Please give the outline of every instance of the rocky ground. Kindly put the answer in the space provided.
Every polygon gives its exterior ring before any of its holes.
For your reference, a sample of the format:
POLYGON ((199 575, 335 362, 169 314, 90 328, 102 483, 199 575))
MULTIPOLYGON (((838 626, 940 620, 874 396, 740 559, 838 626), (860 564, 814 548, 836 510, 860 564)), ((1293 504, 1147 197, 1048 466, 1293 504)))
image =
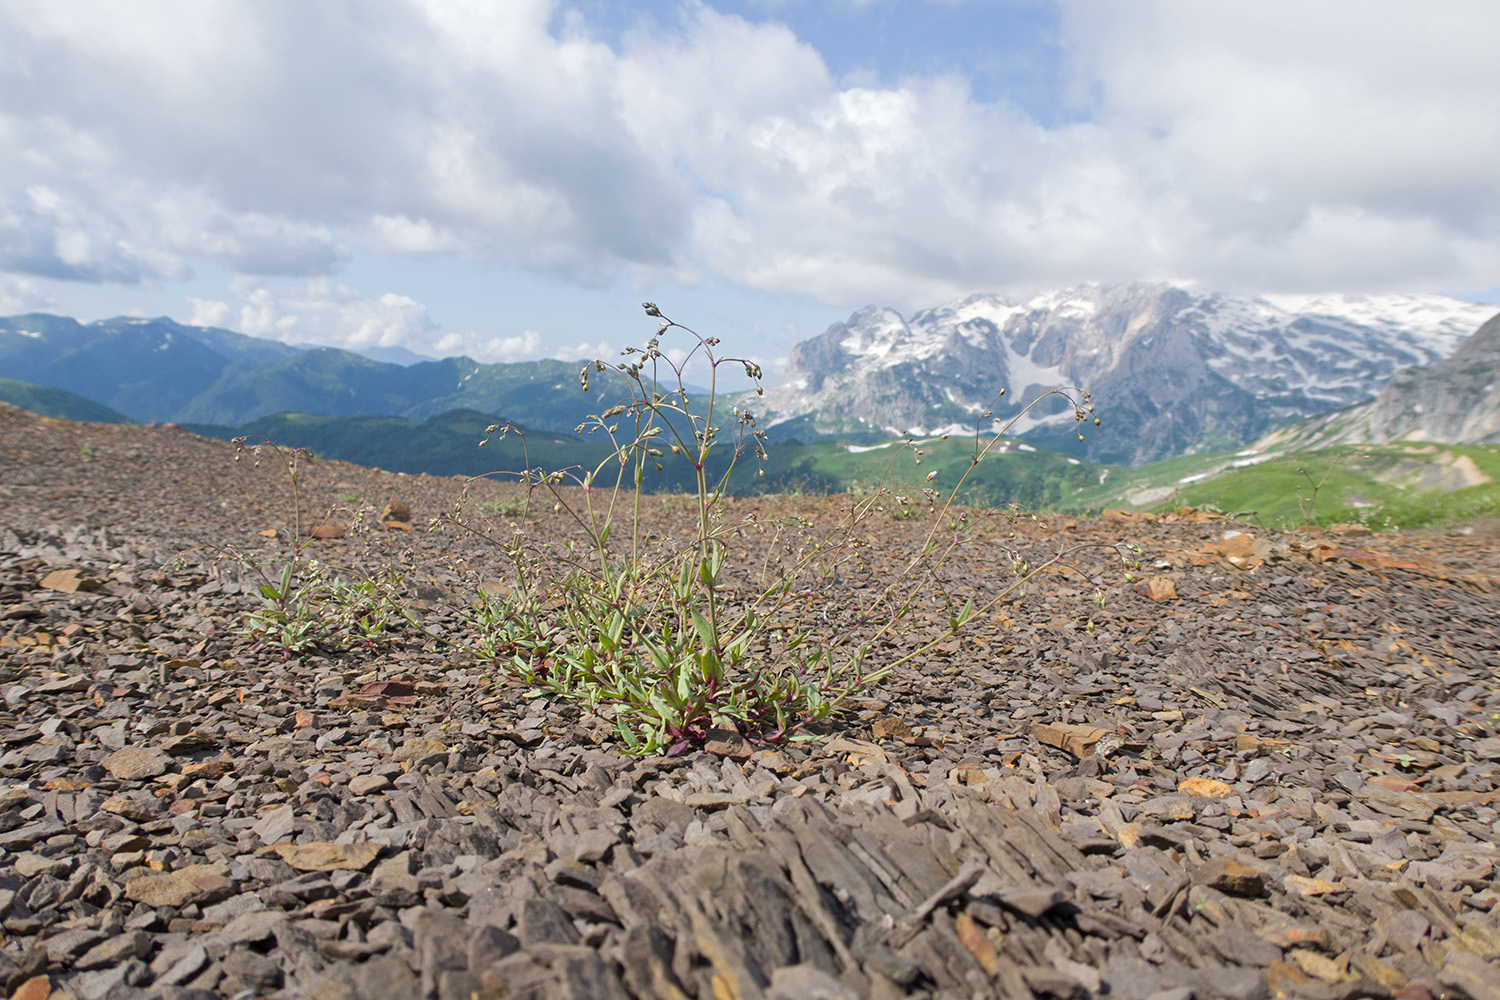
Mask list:
MULTIPOLYGON (((0 406, 0 986, 20 997, 619 998, 1051 997, 1055 998, 1500 997, 1500 895, 1495 886, 1500 765, 1500 557, 1491 528, 1422 536, 1278 534, 1209 517, 1001 520, 962 549, 943 578, 917 587, 914 619, 875 650, 890 659, 943 632, 941 592, 991 594, 1009 583, 1016 554, 1037 564, 1064 545, 1096 544, 932 651, 862 698, 822 742, 760 749, 728 738, 675 758, 632 759, 617 751, 603 722, 496 682, 490 665, 417 632, 375 649, 325 649, 288 657, 237 635, 254 580, 227 550, 275 554, 263 532, 291 521, 285 468, 175 429, 63 424, 0 406), (1127 579, 1108 543, 1140 545, 1142 568, 1127 579)), ((330 566, 402 566, 407 598, 431 636, 456 633, 461 578, 495 561, 478 536, 429 524, 454 508, 463 483, 314 462, 298 478, 308 510, 395 500, 410 506, 412 530, 367 531, 313 544, 330 566)), ((838 637, 845 612, 919 544, 931 520, 874 518, 862 531, 872 544, 800 608, 838 637)), ((831 520, 841 501, 786 498, 736 502, 732 514, 831 520)), ((660 532, 677 531, 686 506, 650 498, 660 532)), ((476 489, 474 502, 511 496, 499 486, 476 489)))

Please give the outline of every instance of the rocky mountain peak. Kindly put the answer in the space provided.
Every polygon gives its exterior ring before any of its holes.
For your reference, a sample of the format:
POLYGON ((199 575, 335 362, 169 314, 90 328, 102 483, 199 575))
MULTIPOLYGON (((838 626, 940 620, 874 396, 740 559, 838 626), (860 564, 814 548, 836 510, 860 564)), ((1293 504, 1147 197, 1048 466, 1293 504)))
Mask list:
POLYGON ((1136 464, 1187 452, 1237 447, 1288 421, 1369 400, 1396 371, 1446 357, 1493 308, 1432 295, 1241 297, 1165 283, 1086 284, 1017 298, 981 293, 906 317, 889 308, 867 307, 792 350, 782 385, 767 390, 764 405, 772 434, 865 438, 972 431, 987 411, 1039 443, 1106 461, 1136 464), (1078 446, 1070 407, 1047 403, 1025 410, 1049 389, 1071 385, 1089 388, 1110 425, 1078 446))

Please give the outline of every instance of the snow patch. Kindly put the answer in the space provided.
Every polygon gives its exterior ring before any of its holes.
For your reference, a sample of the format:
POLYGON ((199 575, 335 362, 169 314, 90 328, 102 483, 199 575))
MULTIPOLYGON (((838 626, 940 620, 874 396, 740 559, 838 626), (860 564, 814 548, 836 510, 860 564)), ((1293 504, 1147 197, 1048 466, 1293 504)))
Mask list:
POLYGON ((1280 457, 1280 453, 1269 453, 1261 455, 1257 455, 1234 461, 1230 463, 1230 468, 1243 468, 1257 465, 1275 458, 1280 457))

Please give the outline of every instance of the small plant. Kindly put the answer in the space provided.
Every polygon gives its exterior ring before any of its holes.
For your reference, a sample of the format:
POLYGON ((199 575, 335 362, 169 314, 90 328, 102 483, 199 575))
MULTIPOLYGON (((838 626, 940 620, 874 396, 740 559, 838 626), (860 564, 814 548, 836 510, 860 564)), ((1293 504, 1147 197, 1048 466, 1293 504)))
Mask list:
MULTIPOLYGON (((953 509, 969 471, 944 494, 930 485, 900 496, 881 486, 855 497, 835 526, 822 531, 797 516, 770 524, 731 517, 725 495, 740 462, 765 460, 765 441, 749 408, 725 408, 717 392, 719 370, 726 364, 741 367, 760 393, 760 368, 749 360, 719 356, 718 341, 677 324, 649 302, 644 307, 659 326, 644 348, 627 348, 619 362, 593 361, 580 372, 581 388, 623 389, 625 394, 577 429, 608 442, 607 456, 592 468, 532 469, 523 430, 510 424, 492 425, 483 440, 516 436, 529 468, 490 475, 514 477, 527 491, 522 520, 504 534, 462 518, 462 500, 449 521, 493 541, 508 563, 511 586, 502 594, 483 588, 471 614, 469 649, 538 694, 570 700, 611 720, 627 750, 636 754, 675 753, 704 742, 713 731, 732 730, 755 744, 815 737, 819 724, 859 692, 946 639, 1081 545, 1035 567, 1022 567, 1010 588, 979 605, 952 596, 940 570, 981 519, 953 509), (857 568, 868 546, 855 533, 860 523, 887 505, 896 511, 916 504, 937 514, 919 553, 867 605, 833 605, 854 631, 832 635, 818 630, 807 600, 828 593, 845 567, 857 568), (948 630, 900 659, 869 669, 873 645, 903 621, 917 595, 919 579, 934 586, 949 606, 948 630), (693 530, 686 539, 657 537, 642 522, 642 493, 667 462, 688 462, 693 488, 685 499, 693 530), (577 538, 544 541, 529 529, 525 514, 549 508, 571 522, 577 538), (763 537, 766 554, 757 574, 731 557, 752 536, 763 537), (701 399, 686 387, 683 371, 696 360, 708 366, 710 386, 701 399), (685 336, 686 350, 669 355, 661 345, 668 333, 685 336)), ((983 445, 978 428, 993 415, 985 412, 977 425, 969 472, 979 465, 1010 425, 983 445)), ((1093 419, 1087 392, 1054 390, 1074 404, 1077 422, 1093 419)), ((889 459, 910 454, 920 466, 922 451, 909 441, 889 459)))
POLYGON ((513 497, 502 500, 484 501, 477 505, 481 512, 488 515, 498 517, 514 517, 519 515, 524 516, 526 509, 526 497, 513 497))
POLYGON ((247 449, 257 465, 267 452, 286 470, 292 494, 292 527, 278 532, 279 557, 268 562, 252 552, 233 545, 218 549, 218 555, 232 559, 248 570, 257 584, 254 593, 261 606, 244 614, 240 634, 287 657, 312 648, 341 642, 369 646, 385 641, 389 627, 401 618, 394 596, 399 578, 389 569, 383 582, 370 579, 353 582, 325 576, 324 567, 306 553, 315 539, 302 531, 301 471, 313 456, 306 449, 282 447, 264 438, 234 438, 237 462, 247 449))
POLYGON ((1306 479, 1311 488, 1309 494, 1304 497, 1303 488, 1299 483, 1297 491, 1297 505, 1305 526, 1312 526, 1315 522, 1316 505, 1319 492, 1338 467, 1344 456, 1341 454, 1336 456, 1321 478, 1315 481, 1303 466, 1298 466, 1294 472, 1306 479))
POLYGON ((317 620, 314 616, 310 592, 316 585, 318 569, 315 561, 300 574, 296 560, 285 561, 278 578, 273 580, 262 572, 261 566, 251 557, 244 564, 263 579, 255 594, 263 604, 260 608, 244 615, 240 634, 279 650, 287 658, 316 644, 317 620))
POLYGON ((883 502, 879 508, 889 520, 898 521, 922 519, 932 512, 936 498, 936 491, 924 489, 915 491, 909 490, 887 490, 882 492, 883 502), (918 494, 913 498, 912 493, 918 494))

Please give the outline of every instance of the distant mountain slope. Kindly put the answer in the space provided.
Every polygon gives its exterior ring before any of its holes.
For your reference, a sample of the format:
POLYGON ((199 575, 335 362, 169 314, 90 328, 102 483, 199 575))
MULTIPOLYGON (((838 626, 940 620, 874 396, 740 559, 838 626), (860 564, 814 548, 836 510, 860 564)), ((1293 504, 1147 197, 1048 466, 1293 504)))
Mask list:
POLYGON ((295 355, 300 349, 220 329, 186 326, 165 318, 150 320, 122 317, 82 325, 71 318, 40 313, 0 318, 0 373, 13 378, 66 390, 108 406, 142 422, 175 420, 191 400, 215 381, 224 368, 235 362, 262 363, 295 355))
MULTIPOLYGON (((836 442, 788 443, 773 446, 762 464, 747 449, 731 472, 728 489, 735 494, 866 491, 883 485, 911 498, 920 498, 922 487, 948 488, 965 478, 964 497, 982 504, 1017 502, 1031 507, 1055 507, 1102 478, 1100 468, 1075 458, 1051 454, 1023 442, 999 441, 979 467, 970 469, 973 440, 924 441, 921 466, 915 465, 915 454, 893 442, 864 448, 836 442)), ((227 440, 243 436, 311 450, 319 457, 338 459, 393 471, 442 475, 494 475, 507 481, 525 469, 570 470, 573 475, 602 466, 601 488, 607 488, 617 464, 603 434, 579 436, 529 429, 521 436, 495 437, 480 448, 484 428, 497 418, 477 411, 454 410, 418 421, 388 416, 331 417, 301 413, 280 413, 237 427, 186 425, 188 431, 227 440)), ((647 467, 643 486, 650 492, 693 492, 696 472, 687 458, 666 453, 660 470, 647 467)), ((709 459, 709 472, 715 482, 728 471, 733 452, 724 446, 709 459)), ((920 503, 905 515, 922 515, 926 506, 920 503)), ((904 516, 893 500, 891 516, 904 516)))
POLYGON ((302 412, 331 416, 384 415, 420 420, 457 408, 500 414, 539 429, 570 433, 589 411, 608 408, 603 391, 586 397, 579 389, 579 363, 550 360, 487 365, 462 357, 405 366, 379 362, 345 351, 329 348, 316 348, 270 363, 241 362, 230 366, 178 411, 178 422, 238 425, 275 413, 302 412))
POLYGON ((1500 313, 1489 319, 1451 355, 1428 366, 1408 368, 1396 373, 1373 402, 1298 423, 1270 434, 1255 445, 1263 451, 1325 447, 1343 444, 1378 444, 1401 440, 1453 444, 1480 444, 1500 442, 1500 313))
POLYGON ((596 463, 606 455, 602 446, 576 437, 541 431, 527 431, 524 450, 519 436, 496 437, 480 448, 485 428, 497 420, 491 415, 469 410, 453 410, 418 421, 392 416, 354 416, 334 417, 301 413, 280 413, 260 418, 240 427, 186 425, 189 431, 226 440, 242 436, 271 441, 281 446, 306 448, 320 456, 398 472, 440 475, 478 475, 507 472, 516 474, 529 467, 564 468, 583 462, 596 463))
POLYGON ((30 314, 0 319, 0 375, 65 390, 109 406, 135 420, 237 426, 274 413, 303 412, 334 416, 391 415, 419 420, 458 408, 502 414, 539 429, 570 433, 587 414, 605 409, 617 401, 606 379, 595 378, 593 394, 583 395, 578 386, 579 363, 550 360, 485 365, 465 357, 409 363, 409 351, 396 363, 379 361, 342 349, 296 347, 215 328, 186 326, 167 319, 116 318, 83 325, 68 317, 30 314))
POLYGON ((64 390, 6 378, 0 378, 0 402, 8 403, 39 415, 92 423, 128 423, 126 416, 108 407, 64 390))
POLYGON ((1078 385, 1090 389, 1105 425, 1077 443, 1070 407, 1048 403, 1019 420, 1014 430, 1045 446, 1102 461, 1135 465, 1173 455, 1227 449, 1249 442, 1279 424, 1370 398, 1397 369, 1442 359, 1495 308, 1430 295, 1257 299, 1198 293, 1164 284, 1094 285, 1038 294, 1023 302, 992 295, 975 296, 904 319, 893 310, 869 307, 792 350, 782 385, 767 390, 760 408, 774 435, 809 437, 841 435, 871 440, 905 432, 927 434, 968 428, 1004 388, 1008 392, 993 413, 1006 421, 1053 386, 1078 385))

